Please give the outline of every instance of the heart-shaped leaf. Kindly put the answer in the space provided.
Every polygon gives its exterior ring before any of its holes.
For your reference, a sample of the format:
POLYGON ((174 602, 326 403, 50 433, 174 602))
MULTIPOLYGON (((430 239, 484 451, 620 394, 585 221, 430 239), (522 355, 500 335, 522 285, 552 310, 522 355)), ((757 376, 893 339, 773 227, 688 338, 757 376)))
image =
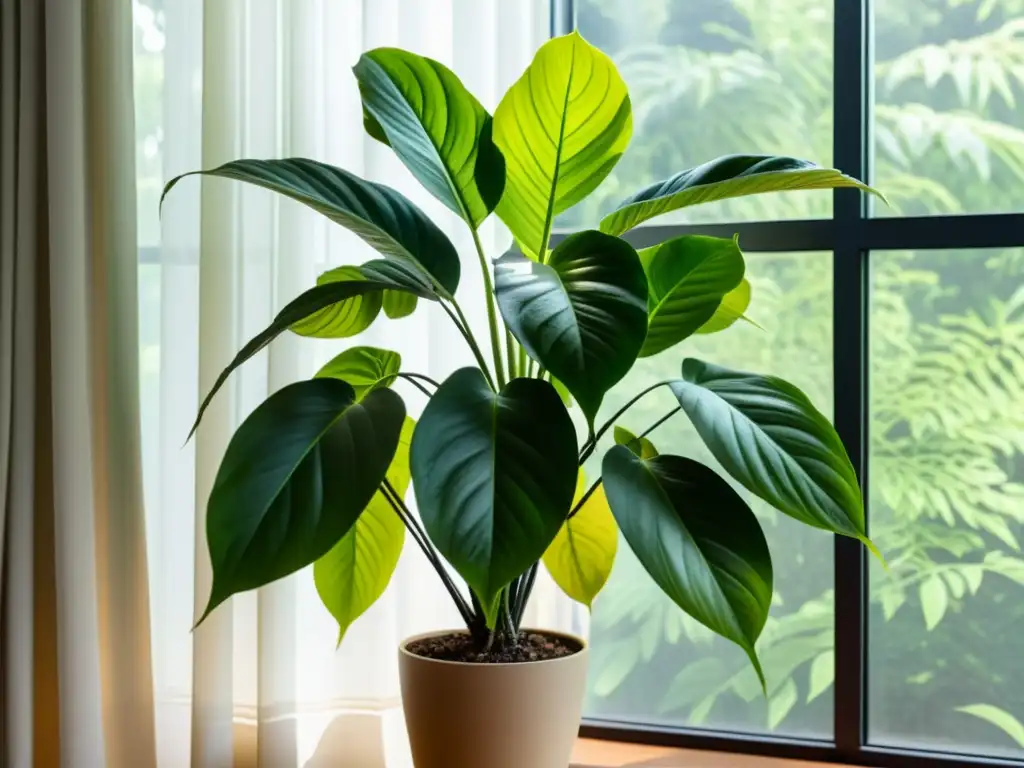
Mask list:
POLYGON ((584 231, 566 238, 553 250, 546 265, 510 251, 495 262, 495 292, 504 321, 528 353, 569 389, 591 424, 606 392, 628 372, 642 347, 646 330, 646 279, 637 254, 627 242, 595 231, 584 231))
MULTIPOLYGON (((543 556, 543 561, 553 580, 570 598, 591 608, 593 601, 606 583, 614 564, 618 541, 618 530, 604 494, 603 488, 599 487, 570 519, 566 520, 543 556)), ((577 503, 586 490, 585 476, 581 468, 573 505, 577 503)))
POLYGON ((621 234, 652 218, 684 207, 723 199, 769 192, 847 187, 860 189, 882 197, 879 193, 861 182, 834 169, 824 168, 810 162, 790 157, 763 155, 731 155, 721 157, 694 168, 683 171, 668 179, 652 184, 623 201, 616 210, 604 217, 600 224, 601 231, 616 235, 621 234))
POLYGON ((773 587, 773 572, 767 543, 754 514, 732 487, 711 469, 691 459, 666 454, 644 461, 622 445, 613 447, 603 459, 602 476, 611 510, 628 544, 656 583, 680 608, 713 631, 738 644, 747 653, 764 685, 763 675, 754 646, 768 616, 773 587))
POLYGON ((725 295, 738 286, 743 278, 745 266, 742 254, 735 240, 695 235, 676 237, 639 253, 649 282, 649 316, 647 333, 640 357, 650 356, 666 350, 688 337, 713 318, 725 295))
POLYGON ((659 455, 659 452, 651 441, 645 437, 638 437, 626 428, 619 426, 615 426, 613 433, 616 445, 624 445, 635 455, 643 459, 653 458, 659 455))
POLYGON ((285 195, 306 205, 356 234, 383 255, 412 267, 427 277, 443 296, 453 295, 459 283, 460 263, 456 250, 444 233, 418 208, 398 191, 384 185, 364 180, 342 169, 305 158, 289 158, 274 160, 238 159, 214 169, 183 174, 170 180, 164 189, 161 201, 180 180, 188 176, 200 174, 247 182, 285 195))
POLYGON ((391 387, 401 367, 401 357, 397 352, 366 346, 357 346, 343 351, 322 367, 316 374, 316 378, 336 378, 347 382, 354 389, 356 400, 361 400, 371 391, 380 387, 391 387))
POLYGON ((521 78, 508 90, 494 114, 494 140, 506 161, 506 186, 497 212, 526 254, 536 257, 545 254, 554 217, 588 196, 611 171, 628 144, 632 131, 632 114, 627 88, 611 59, 575 32, 549 41, 542 46, 521 78))
MULTIPOLYGON (((368 328, 378 316, 382 305, 383 295, 382 291, 357 294, 348 299, 331 305, 292 325, 289 330, 299 335, 318 338, 345 338, 357 335, 368 328)), ((358 281, 366 280, 359 267, 353 266, 342 266, 323 273, 317 279, 317 286, 333 282, 358 281)))
MULTIPOLYGON (((382 492, 378 490, 351 528, 336 545, 314 563, 313 571, 315 585, 322 602, 339 624, 339 646, 349 626, 365 612, 383 594, 398 564, 405 538, 405 528, 400 518, 382 492)), ((386 476, 392 486, 403 499, 410 483, 409 450, 415 422, 406 416, 396 451, 386 476)))
POLYGON ((464 368, 447 378, 426 406, 413 437, 411 452, 412 477, 420 515, 431 540, 477 595, 483 605, 493 605, 501 589, 541 558, 570 510, 577 477, 577 444, 573 423, 551 383, 537 379, 516 378, 495 394, 477 368, 464 368))
POLYGON ((404 164, 429 192, 475 228, 486 218, 500 200, 505 180, 504 159, 491 140, 491 117, 453 72, 437 61, 395 48, 379 48, 363 54, 354 68, 365 112, 373 121, 372 135, 379 131, 404 164))
POLYGON ((327 378, 294 383, 271 395, 242 423, 230 441, 217 474, 207 507, 207 539, 213 571, 211 596, 203 618, 231 595, 268 584, 313 562, 327 552, 349 531, 380 485, 396 451, 406 412, 400 396, 388 389, 378 389, 357 403, 352 387, 342 381, 327 378))
POLYGON ((781 511, 809 525, 867 541, 860 483, 836 430, 797 387, 777 377, 734 371, 690 358, 682 364, 683 379, 672 382, 670 387, 702 438, 722 467, 746 488, 781 511))
POLYGON ((753 322, 743 316, 751 302, 751 285, 745 277, 738 286, 725 295, 712 317, 695 332, 699 334, 709 334, 722 331, 730 327, 739 319, 744 319, 753 322))
POLYGON ((264 348, 275 338, 290 327, 335 304, 347 301, 356 296, 381 292, 386 289, 410 292, 421 289, 420 297, 436 299, 436 295, 409 276, 406 270, 398 265, 377 261, 359 267, 365 274, 374 278, 360 281, 352 280, 325 283, 307 291, 292 301, 281 310, 270 325, 246 344, 219 376, 200 406, 196 420, 189 433, 189 438, 195 432, 208 405, 233 371, 264 348))

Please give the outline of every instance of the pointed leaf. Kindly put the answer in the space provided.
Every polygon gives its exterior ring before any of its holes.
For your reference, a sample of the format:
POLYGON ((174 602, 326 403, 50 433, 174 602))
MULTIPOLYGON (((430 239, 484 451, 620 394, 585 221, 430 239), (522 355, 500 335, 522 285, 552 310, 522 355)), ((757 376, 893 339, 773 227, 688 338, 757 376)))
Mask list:
POLYGON ((553 251, 546 265, 519 254, 508 252, 495 262, 495 293, 505 323, 529 354, 568 388, 591 423, 607 391, 629 371, 642 345, 646 328, 646 280, 637 254, 627 242, 592 231, 584 231, 564 239, 553 251))
POLYGON ((833 427, 798 388, 780 378, 735 371, 690 358, 683 362, 683 379, 669 385, 703 440, 725 470, 750 491, 783 512, 812 526, 866 541, 863 504, 858 481, 845 449, 833 427))
POLYGON ((616 444, 625 446, 638 457, 642 459, 654 458, 659 455, 659 452, 651 441, 645 437, 638 437, 627 429, 620 426, 614 426, 614 439, 616 444))
POLYGON ((416 498, 422 521, 433 543, 486 605, 492 604, 501 589, 541 558, 569 511, 577 478, 577 444, 573 423, 553 387, 545 380, 518 378, 511 381, 498 394, 492 391, 478 368, 466 368, 455 372, 441 385, 424 410, 412 441, 411 464, 416 498))
POLYGON ((397 352, 366 346, 357 346, 346 350, 337 355, 317 372, 316 378, 336 378, 347 382, 353 388, 357 400, 361 400, 371 391, 380 387, 391 387, 401 367, 401 357, 397 352))
POLYGON ((798 700, 798 692, 796 684, 792 678, 788 678, 779 690, 771 696, 768 703, 767 724, 769 730, 773 730, 781 724, 798 700))
POLYGON ((1001 730, 1022 748, 1024 748, 1024 724, 1010 713, 996 706, 988 704, 973 704, 957 708, 956 711, 968 714, 988 722, 1001 730))
POLYGON ((504 194, 496 210, 526 254, 536 257, 545 253, 554 217, 588 196, 610 172, 627 146, 632 130, 632 114, 627 88, 611 59, 575 32, 549 41, 539 49, 527 70, 505 95, 494 114, 494 140, 505 158, 507 176, 504 194))
MULTIPOLYGON (((339 646, 349 626, 365 612, 383 594, 398 564, 405 538, 405 525, 379 489, 351 528, 334 547, 314 563, 313 569, 315 586, 323 604, 339 624, 339 646)), ((396 451, 386 476, 400 497, 404 497, 410 483, 409 452, 415 421, 406 416, 396 451)))
POLYGON ((352 386, 335 379, 317 379, 290 384, 267 398, 240 426, 229 443, 210 494, 207 510, 207 539, 214 576, 210 599, 202 618, 233 594, 260 587, 305 567, 326 553, 349 531, 380 485, 395 453, 406 412, 400 396, 388 389, 377 389, 357 404, 352 386))
POLYGON ((832 650, 824 652, 817 656, 811 664, 809 674, 809 688, 807 696, 807 703, 811 702, 827 690, 833 684, 835 671, 835 654, 832 650))
POLYGON ((680 608, 713 631, 738 644, 747 653, 763 683, 763 677, 754 646, 768 616, 773 586, 772 565, 766 541, 754 514, 730 485, 705 465, 683 457, 663 455, 643 461, 622 445, 611 448, 602 462, 603 481, 612 512, 628 544, 656 583, 680 608))
MULTIPOLYGON (((591 608, 593 601, 606 583, 614 564, 618 540, 618 531, 603 489, 599 487, 571 518, 566 520, 544 554, 543 561, 553 580, 570 598, 591 608)), ((587 489, 584 472, 580 468, 573 506, 579 501, 587 489)))
POLYGON ((379 48, 363 54, 354 68, 365 112, 373 121, 372 136, 379 130, 399 158, 428 191, 473 227, 477 227, 495 207, 501 197, 505 178, 504 159, 491 140, 491 117, 453 72, 437 61, 395 48, 379 48))
POLYGON ((730 327, 739 319, 745 319, 744 314, 750 305, 751 297, 751 285, 745 277, 738 286, 725 295, 712 317, 695 332, 699 334, 709 334, 722 331, 730 327))
POLYGON ((737 287, 743 278, 745 266, 742 254, 735 239, 688 235, 674 238, 639 253, 649 282, 649 315, 647 335, 640 356, 650 356, 666 350, 693 334, 713 317, 725 295, 737 287))
POLYGON ((873 189, 834 169, 827 169, 807 161, 788 157, 764 155, 731 155, 721 157, 646 187, 624 201, 601 221, 600 231, 619 235, 654 217, 688 206, 741 196, 780 191, 853 187, 881 196, 873 189))
POLYGON ((308 206, 356 234, 386 257, 412 267, 430 279, 443 295, 452 295, 458 286, 460 271, 459 257, 454 247, 442 231, 418 208, 401 193, 384 185, 364 180, 342 169, 304 158, 274 160, 236 160, 213 169, 182 174, 169 181, 164 189, 161 201, 180 180, 188 176, 200 174, 247 182, 283 194, 308 206))
MULTIPOLYGON (((354 336, 367 329, 379 314, 382 304, 383 291, 375 291, 357 295, 329 306, 292 325, 289 330, 299 335, 318 338, 344 338, 354 336)), ((353 266, 342 266, 321 274, 317 279, 317 286, 333 282, 360 281, 366 280, 359 267, 353 266)))
POLYGON ((931 631, 940 623, 946 612, 949 603, 946 585, 939 576, 933 574, 924 580, 919 587, 919 595, 921 602, 922 610, 927 630, 931 631))

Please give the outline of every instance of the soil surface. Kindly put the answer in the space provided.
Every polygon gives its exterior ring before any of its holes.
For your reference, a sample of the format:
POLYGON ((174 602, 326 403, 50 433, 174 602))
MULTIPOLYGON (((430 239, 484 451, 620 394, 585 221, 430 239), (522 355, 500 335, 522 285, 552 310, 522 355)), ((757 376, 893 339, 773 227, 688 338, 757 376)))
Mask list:
POLYGON ((462 633, 451 634, 419 640, 409 644, 407 650, 416 655, 432 659, 472 663, 522 663, 547 660, 573 655, 582 649, 579 644, 564 637, 531 632, 521 632, 515 645, 509 645, 503 648, 495 646, 484 652, 475 646, 470 635, 462 633))

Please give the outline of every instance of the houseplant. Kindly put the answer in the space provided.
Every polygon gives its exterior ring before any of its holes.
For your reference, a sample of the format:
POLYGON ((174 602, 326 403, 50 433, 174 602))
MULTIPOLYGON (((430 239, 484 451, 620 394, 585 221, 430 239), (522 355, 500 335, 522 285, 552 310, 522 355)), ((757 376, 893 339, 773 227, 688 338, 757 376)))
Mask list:
POLYGON ((444 65, 398 49, 376 49, 355 66, 368 134, 390 146, 412 175, 469 225, 486 289, 490 361, 457 302, 460 258, 447 236, 400 192, 308 159, 239 160, 199 173, 253 183, 298 200, 364 238, 383 258, 327 272, 238 353, 205 398, 195 424, 230 373, 285 331, 323 338, 355 337, 383 311, 392 318, 410 315, 421 298, 441 305, 478 362, 439 381, 402 369, 397 353, 366 347, 346 349, 311 379, 279 389, 245 418, 227 448, 208 502, 207 536, 214 576, 211 595, 200 621, 232 594, 262 586, 313 563, 318 592, 343 632, 386 588, 407 532, 431 563, 465 621, 465 630, 415 639, 400 648, 403 692, 414 757, 419 768, 565 766, 579 718, 587 657, 584 641, 520 626, 541 559, 569 596, 589 605, 608 577, 620 532, 656 583, 688 614, 743 648, 761 677, 755 646, 773 594, 771 560, 760 526, 742 497, 715 471, 686 457, 659 454, 647 436, 663 419, 638 436, 615 424, 629 407, 657 388, 668 388, 725 470, 747 490, 808 525, 868 543, 858 480, 834 429, 797 388, 779 379, 725 369, 694 358, 681 360, 681 376, 644 389, 608 420, 597 420, 603 398, 639 358, 666 352, 693 334, 718 332, 741 320, 751 297, 737 240, 695 236, 678 237, 638 251, 619 235, 656 216, 698 203, 770 191, 866 186, 842 173, 788 157, 736 156, 722 157, 636 192, 591 229, 550 244, 554 216, 586 198, 608 174, 628 144, 632 123, 628 93, 611 60, 575 33, 547 42, 490 116, 444 65), (508 226, 518 247, 490 262, 476 230, 492 211, 508 226), (418 387, 429 401, 416 423, 390 385, 400 377, 418 387), (604 454, 601 476, 587 485, 580 469, 610 432, 617 443, 604 454), (578 436, 569 408, 578 407, 584 427, 578 436), (411 483, 419 516, 405 501, 411 483), (459 588, 444 560, 469 588, 459 588))

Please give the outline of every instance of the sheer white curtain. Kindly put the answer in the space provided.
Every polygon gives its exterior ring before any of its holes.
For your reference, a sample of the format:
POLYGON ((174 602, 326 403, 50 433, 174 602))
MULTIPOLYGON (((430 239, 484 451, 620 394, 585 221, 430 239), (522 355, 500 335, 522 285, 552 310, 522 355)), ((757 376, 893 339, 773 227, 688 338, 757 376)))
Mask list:
MULTIPOLYGON (((218 180, 187 180, 169 196, 160 219, 158 248, 144 247, 141 288, 144 462, 158 754, 161 767, 273 766, 409 766, 399 709, 396 650, 399 640, 418 631, 457 626, 460 619, 411 541, 388 591, 335 649, 336 626, 317 598, 309 569, 270 587, 231 600, 190 635, 190 628, 208 596, 210 577, 204 530, 204 505, 223 451, 233 429, 268 393, 315 370, 352 341, 324 342, 284 336, 238 372, 218 397, 193 441, 183 444, 200 398, 240 346, 264 327, 283 303, 314 284, 317 273, 340 264, 360 263, 373 255, 359 239, 301 207, 260 190, 218 180)), ((549 30, 547 0, 177 0, 151 5, 136 0, 136 54, 162 63, 161 122, 153 136, 139 136, 142 154, 158 161, 162 178, 240 157, 309 156, 403 190, 444 228, 465 257, 460 297, 477 328, 486 323, 482 304, 471 301, 482 285, 465 226, 423 191, 386 148, 365 135, 352 67, 363 49, 398 45, 447 63, 490 110, 527 63, 549 30)), ((404 369, 440 377, 473 360, 443 312, 423 301, 415 316, 398 321, 380 320, 358 341, 400 351, 404 369)), ((532 608, 532 623, 580 631, 585 618, 543 578, 532 608)), ((154 192, 140 175, 140 232, 155 220, 154 192)), ((492 255, 499 255, 510 240, 494 221, 482 231, 492 255)), ((413 389, 400 389, 413 415, 423 407, 423 397, 413 389)), ((136 74, 138 105, 154 98, 136 74)))

